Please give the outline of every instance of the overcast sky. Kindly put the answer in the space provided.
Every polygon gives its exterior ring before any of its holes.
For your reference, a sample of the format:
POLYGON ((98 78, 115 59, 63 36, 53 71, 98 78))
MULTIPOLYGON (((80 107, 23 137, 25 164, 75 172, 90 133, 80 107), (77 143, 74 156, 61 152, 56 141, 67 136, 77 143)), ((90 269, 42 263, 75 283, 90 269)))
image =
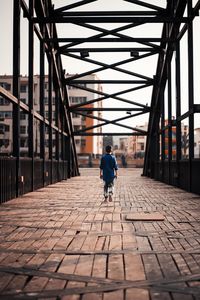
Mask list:
MULTIPOLYGON (((12 6, 13 0, 0 0, 0 26, 1 30, 0 34, 1 48, 0 62, 1 74, 12 74, 12 6)), ((72 10, 118 10, 122 11, 129 10, 139 10, 146 9, 121 0, 99 0, 92 3, 72 10)), ((127 70, 152 78, 156 71, 157 54, 148 58, 139 60, 122 66, 127 70)), ((194 55, 195 97, 195 103, 199 103, 200 95, 200 86, 199 81, 200 75, 199 60, 198 56, 200 52, 200 44, 199 33, 200 23, 198 17, 194 24, 194 36, 195 44, 194 55)), ((86 37, 97 34, 100 32, 95 30, 85 29, 77 25, 65 24, 58 24, 57 29, 59 37, 86 37)), ((182 114, 187 110, 187 63, 187 36, 185 36, 181 43, 181 58, 182 64, 181 68, 182 80, 182 114)), ((133 37, 160 37, 162 28, 160 24, 147 24, 128 30, 120 31, 120 33, 129 35, 133 37)), ((21 26, 22 30, 21 39, 21 74, 24 75, 28 73, 28 45, 27 41, 28 33, 28 22, 22 17, 21 26)), ((94 64, 90 64, 64 56, 62 56, 63 66, 67 73, 80 73, 88 70, 97 68, 98 66, 94 64)), ((98 53, 90 53, 90 59, 98 60, 102 62, 110 64, 118 61, 130 58, 130 53, 127 52, 123 53, 106 53, 102 54, 98 53)), ((152 88, 153 87, 149 87, 132 93, 121 95, 126 99, 150 105, 152 88)), ((96 73, 100 79, 136 79, 138 78, 107 69, 109 70, 96 73)), ((131 87, 130 85, 103 85, 104 92, 113 93, 131 87)), ((35 49, 34 62, 35 74, 39 74, 39 44, 37 38, 35 38, 35 49)), ((109 107, 113 106, 120 107, 129 107, 131 106, 111 99, 108 99, 103 102, 105 107, 109 107)), ((148 120, 148 115, 129 120, 128 125, 136 126, 143 123, 148 120)), ((112 43, 106 43, 106 47, 127 47, 131 46, 140 48, 141 44, 136 44, 116 43, 116 46, 112 43)), ((74 0, 52 0, 56 8, 75 2, 74 0)), ((166 0, 153 0, 145 2, 162 7, 166 7, 166 0)), ((93 24, 97 26, 107 29, 111 29, 117 27, 112 24, 93 24)), ((114 127, 110 126, 104 126, 105 131, 121 131, 120 127, 114 127)), ((88 43, 79 47, 99 47, 100 43, 88 43)), ((117 114, 104 113, 104 117, 111 119, 120 116, 117 114)), ((172 108, 172 111, 175 116, 175 103, 172 108)), ((175 89, 173 84, 173 95, 175 98, 175 89)), ((125 24, 118 24, 119 28, 125 24)), ((192 1, 194 6, 197 1, 192 1)), ((197 115, 195 121, 197 124, 197 115)))

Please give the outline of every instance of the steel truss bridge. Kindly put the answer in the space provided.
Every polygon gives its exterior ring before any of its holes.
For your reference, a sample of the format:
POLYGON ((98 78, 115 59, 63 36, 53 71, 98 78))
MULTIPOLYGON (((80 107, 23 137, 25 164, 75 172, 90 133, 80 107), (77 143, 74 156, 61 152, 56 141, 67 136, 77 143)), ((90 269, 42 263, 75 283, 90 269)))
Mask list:
POLYGON ((120 135, 122 132, 95 133, 95 128, 109 124, 124 127, 127 131, 122 135, 146 135, 147 139, 143 175, 200 194, 199 174, 200 170, 200 159, 195 157, 194 152, 195 143, 194 136, 194 120, 199 117, 200 109, 200 103, 194 83, 198 86, 199 77, 194 79, 194 66, 200 62, 194 61, 194 39, 200 39, 192 33, 194 24, 199 17, 200 1, 182 0, 167 0, 162 7, 152 4, 155 1, 125 0, 120 2, 129 3, 130 10, 121 10, 116 1, 116 10, 94 8, 100 0, 82 0, 74 2, 57 7, 51 0, 13 0, 13 41, 13 71, 12 91, 7 91, 4 87, 0 87, 0 96, 13 103, 12 157, 0 157, 0 173, 1 202, 5 201, 57 181, 79 175, 74 136, 101 135, 120 135), (103 91, 92 90, 87 86, 95 82, 87 79, 87 75, 108 70, 121 74, 119 79, 111 78, 94 81, 103 85, 124 86, 120 91, 108 93, 103 91), (39 111, 34 110, 34 46, 36 38, 39 45, 39 76, 40 80, 39 111), (24 158, 20 156, 20 111, 28 115, 28 157, 24 158), (70 105, 68 91, 69 86, 95 93, 96 97, 86 103, 70 105), (28 104, 23 103, 20 99, 20 62, 23 58, 28 60, 28 104), (65 72, 69 68, 63 64, 63 57, 87 63, 91 68, 67 78, 65 72), (71 112, 99 121, 98 125, 91 126, 74 132, 71 116, 71 112), (138 62, 145 64, 147 58, 151 59, 156 57, 155 75, 150 77, 141 69, 141 73, 134 72, 134 67, 128 69, 126 65, 138 62), (28 56, 24 58, 20 56, 22 37, 21 19, 26 19, 28 26, 28 56), (57 28, 62 25, 63 29, 70 25, 77 25, 80 31, 88 30, 92 35, 84 35, 68 34, 59 36, 57 28), (141 29, 141 36, 128 34, 135 28, 139 29, 145 25, 150 28, 152 24, 161 27, 160 36, 155 36, 152 30, 145 37, 141 29), (137 92, 151 87, 151 98, 147 104, 133 97, 129 99, 125 94, 137 92), (144 114, 148 116, 148 127, 146 131, 130 125, 130 120, 144 114), (86 105, 96 103, 107 99, 113 99, 117 101, 118 105, 114 107, 90 108, 86 105), (39 157, 35 158, 34 147, 35 123, 39 124, 40 138, 40 150, 39 157), (182 123, 188 123, 187 142, 187 157, 183 157, 182 123), (101 56, 106 55, 113 57, 128 52, 130 57, 109 63, 101 61, 101 56), (48 70, 48 118, 45 115, 44 92, 44 77, 48 70), (122 115, 115 119, 96 117, 94 111, 108 111, 112 117, 116 111, 122 115), (52 94, 53 90, 55 94, 55 106, 56 112, 55 123, 52 118, 52 94), (48 157, 45 156, 45 134, 48 128, 48 157), (182 70, 186 65, 187 81, 185 85, 182 80, 182 70), (183 39, 185 43, 186 52, 185 61, 181 60, 183 39), (187 95, 187 108, 183 110, 183 89, 187 95), (52 138, 55 134, 55 156, 52 152, 53 142, 52 138), (45 70, 45 60, 49 69, 45 70), (123 75, 128 75, 128 79, 124 79, 123 75), (92 4, 94 9, 87 9, 92 4), (92 58, 96 53, 98 58, 92 58))

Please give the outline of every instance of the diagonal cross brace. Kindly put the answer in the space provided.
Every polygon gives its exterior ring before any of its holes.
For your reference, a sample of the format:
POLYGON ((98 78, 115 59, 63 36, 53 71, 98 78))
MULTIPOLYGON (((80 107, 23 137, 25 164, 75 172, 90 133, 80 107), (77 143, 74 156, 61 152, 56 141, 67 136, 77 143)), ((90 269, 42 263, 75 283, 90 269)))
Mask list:
POLYGON ((154 55, 158 53, 156 50, 155 52, 147 53, 140 56, 136 58, 131 58, 117 62, 112 64, 108 64, 90 59, 86 58, 84 58, 84 59, 76 55, 70 53, 64 54, 64 55, 77 59, 98 65, 103 66, 99 68, 98 68, 82 73, 70 77, 66 80, 70 79, 74 80, 75 79, 95 73, 109 69, 110 69, 121 72, 122 73, 141 78, 148 80, 153 80, 153 79, 140 74, 135 73, 121 68, 116 67, 123 64, 125 64, 144 58, 154 55))
POLYGON ((72 84, 70 85, 79 88, 83 90, 95 93, 101 95, 103 95, 103 97, 102 97, 85 102, 87 103, 82 103, 71 106, 72 109, 80 107, 97 102, 110 98, 121 101, 127 103, 139 106, 140 107, 146 108, 146 105, 141 104, 136 102, 124 99, 125 98, 118 97, 116 96, 126 93, 131 92, 144 88, 148 87, 152 85, 152 83, 149 83, 147 84, 132 88, 117 92, 112 94, 108 94, 100 91, 98 91, 85 87, 72 84))
MULTIPOLYGON (((126 74, 140 78, 147 80, 153 80, 152 78, 145 76, 144 75, 133 72, 119 68, 114 65, 117 63, 112 64, 111 65, 94 60, 86 58, 82 58, 76 55, 67 53, 69 54, 64 54, 66 55, 79 60, 84 61, 98 65, 105 67, 101 70, 109 69, 109 68, 126 74)), ((87 75, 86 73, 82 73, 78 75, 72 76, 66 79, 67 81, 71 79, 76 79, 90 74, 94 73, 95 70, 90 70, 92 71, 87 72, 87 75)), ((129 62, 131 62, 135 60, 135 58, 130 58, 129 60, 125 60, 118 62, 117 65, 122 64, 129 62)), ((152 55, 156 53, 153 52, 153 54, 151 53, 152 55)))
POLYGON ((161 11, 165 10, 163 8, 152 4, 149 4, 149 3, 137 0, 125 0, 123 1, 129 2, 133 4, 139 5, 145 7, 155 10, 161 11))
POLYGON ((117 122, 122 121, 126 119, 127 119, 143 114, 148 112, 146 111, 144 112, 142 112, 127 116, 112 120, 109 120, 101 118, 94 116, 88 115, 83 113, 77 112, 76 113, 80 115, 94 119, 96 119, 100 121, 104 121, 104 123, 99 124, 89 127, 86 128, 75 132, 76 134, 79 133, 81 133, 90 130, 110 124, 114 124, 114 125, 129 129, 134 130, 143 134, 146 134, 147 132, 141 129, 135 128, 136 127, 131 127, 126 125, 117 123, 117 122))
POLYGON ((98 0, 82 0, 84 1, 80 1, 72 4, 67 5, 63 7, 61 7, 57 9, 56 9, 53 11, 57 13, 59 12, 63 12, 61 11, 68 10, 74 8, 79 7, 83 5, 89 4, 89 3, 97 1, 98 0))
MULTIPOLYGON (((88 43, 89 42, 94 39, 99 38, 99 39, 108 35, 112 35, 117 37, 120 38, 130 38, 129 36, 119 33, 119 31, 126 30, 135 27, 140 26, 145 24, 143 23, 136 23, 138 24, 133 23, 110 30, 102 28, 101 27, 90 24, 82 23, 84 24, 77 24, 77 25, 94 30, 102 32, 102 33, 91 36, 87 38, 88 43)), ((65 45, 61 47, 61 50, 67 49, 70 47, 82 44, 82 42, 72 42, 72 43, 65 45)), ((140 42, 140 44, 146 45, 155 48, 159 48, 159 46, 155 44, 147 42, 140 42)))

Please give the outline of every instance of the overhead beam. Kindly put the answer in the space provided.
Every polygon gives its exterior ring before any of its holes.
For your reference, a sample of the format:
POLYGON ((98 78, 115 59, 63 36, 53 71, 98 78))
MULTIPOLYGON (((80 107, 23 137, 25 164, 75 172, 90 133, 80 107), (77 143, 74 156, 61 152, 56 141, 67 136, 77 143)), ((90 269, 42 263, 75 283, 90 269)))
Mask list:
POLYGON ((132 37, 114 38, 95 38, 88 37, 84 38, 61 38, 55 39, 51 38, 47 39, 44 39, 45 42, 54 42, 56 41, 62 43, 66 43, 64 42, 70 43, 68 42, 77 43, 88 43, 90 42, 101 43, 116 42, 114 43, 133 42, 139 43, 142 42, 158 42, 158 43, 162 41, 169 42, 174 42, 174 40, 173 39, 165 38, 166 39, 151 37, 147 38, 149 37, 136 38, 132 37))
MULTIPOLYGON (((144 52, 155 52, 155 49, 151 47, 130 47, 124 48, 122 47, 118 48, 114 48, 108 47, 110 48, 68 48, 63 51, 60 52, 63 53, 73 53, 77 52, 81 53, 82 51, 95 52, 100 52, 98 53, 105 52, 129 52, 133 51, 144 52)), ((160 51, 162 51, 161 47, 160 49, 159 47, 160 51)))
POLYGON ((41 18, 35 17, 32 19, 34 23, 38 23, 42 24, 47 23, 47 24, 52 23, 71 23, 75 24, 86 23, 117 23, 130 23, 180 23, 184 23, 188 22, 188 18, 186 17, 178 17, 176 18, 172 16, 164 16, 148 17, 144 17, 138 16, 140 17, 122 15, 112 14, 112 16, 78 16, 64 17, 61 15, 54 15, 50 17, 45 17, 41 18))
POLYGON ((114 133, 110 132, 112 133, 105 133, 101 132, 95 133, 90 132, 88 133, 74 133, 74 136, 144 136, 148 134, 146 134, 137 132, 127 133, 126 132, 122 133, 123 132, 114 133))
POLYGON ((90 107, 86 108, 88 107, 82 108, 69 108, 69 111, 76 113, 77 110, 77 112, 80 111, 92 112, 95 111, 127 111, 125 112, 138 111, 149 112, 151 108, 147 106, 145 107, 147 108, 142 109, 144 108, 124 108, 126 107, 118 108, 115 107, 111 108, 103 107, 92 108, 90 107))
MULTIPOLYGON (((100 16, 105 17, 105 16, 109 17, 114 16, 142 16, 147 15, 152 16, 157 15, 161 15, 161 13, 156 10, 148 11, 126 11, 78 11, 62 12, 58 14, 57 15, 57 10, 54 10, 56 16, 69 17, 77 17, 84 16, 84 17, 88 16, 93 17, 100 16)), ((116 24, 116 19, 115 22, 116 24)))
POLYGON ((72 81, 67 79, 66 82, 66 84, 70 85, 73 84, 105 84, 138 84, 153 83, 153 79, 149 81, 150 80, 88 80, 90 79, 86 80, 82 79, 83 80, 74 80, 72 81))

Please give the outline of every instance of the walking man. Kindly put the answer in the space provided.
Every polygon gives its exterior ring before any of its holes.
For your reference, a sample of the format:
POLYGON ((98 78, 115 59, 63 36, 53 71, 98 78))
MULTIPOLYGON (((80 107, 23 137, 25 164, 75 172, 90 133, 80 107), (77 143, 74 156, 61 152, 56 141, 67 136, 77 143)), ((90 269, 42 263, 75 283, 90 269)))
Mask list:
POLYGON ((107 202, 109 196, 109 200, 111 203, 112 199, 114 184, 114 178, 117 178, 117 172, 118 168, 115 156, 111 154, 112 152, 112 147, 109 145, 107 145, 105 151, 106 149, 106 154, 103 155, 101 159, 100 166, 100 178, 103 179, 104 183, 104 192, 105 202, 107 202))

